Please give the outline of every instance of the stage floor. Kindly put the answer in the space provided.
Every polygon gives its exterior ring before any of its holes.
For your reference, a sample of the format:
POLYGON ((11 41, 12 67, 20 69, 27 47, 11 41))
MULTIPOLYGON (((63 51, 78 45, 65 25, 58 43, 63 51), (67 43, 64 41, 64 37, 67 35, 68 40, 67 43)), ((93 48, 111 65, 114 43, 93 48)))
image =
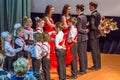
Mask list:
MULTIPOLYGON (((78 79, 66 79, 69 80, 120 80, 120 55, 112 54, 101 54, 101 58, 103 58, 101 60, 102 64, 102 68, 101 69, 97 71, 91 70, 87 70, 87 73, 84 75, 78 75, 78 79)), ((51 71, 51 80, 59 80, 58 77, 58 75, 56 69, 51 69, 50 73, 51 71)), ((91 55, 88 51, 88 67, 91 67, 92 66, 92 62, 91 55)), ((70 75, 70 66, 69 66, 65 69, 67 70, 67 74, 65 75, 70 75)))

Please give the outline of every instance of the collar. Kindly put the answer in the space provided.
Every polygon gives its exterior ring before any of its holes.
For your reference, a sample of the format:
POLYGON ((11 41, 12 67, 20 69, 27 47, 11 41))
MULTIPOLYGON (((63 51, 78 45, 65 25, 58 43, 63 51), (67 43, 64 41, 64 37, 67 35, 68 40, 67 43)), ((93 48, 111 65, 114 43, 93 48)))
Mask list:
POLYGON ((92 13, 97 12, 96 8, 95 10, 92 11, 92 13))

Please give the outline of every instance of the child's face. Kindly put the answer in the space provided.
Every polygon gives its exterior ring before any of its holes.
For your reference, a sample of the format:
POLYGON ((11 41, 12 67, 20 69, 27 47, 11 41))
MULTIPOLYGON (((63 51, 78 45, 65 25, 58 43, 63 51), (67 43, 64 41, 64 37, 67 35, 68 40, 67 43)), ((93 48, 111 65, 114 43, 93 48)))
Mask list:
POLYGON ((23 37, 24 35, 24 29, 22 29, 19 34, 19 36, 23 37))
POLYGON ((68 20, 68 26, 72 26, 72 22, 69 22, 68 20))
POLYGON ((32 22, 31 18, 28 18, 27 22, 27 26, 30 26, 31 27, 33 23, 32 22))
POLYGON ((56 32, 59 32, 61 30, 59 28, 55 28, 56 32))
POLYGON ((44 23, 45 23, 42 19, 42 21, 38 23, 39 28, 40 27, 44 27, 44 23))
POLYGON ((12 38, 11 34, 10 36, 9 34, 5 39, 6 41, 11 42, 12 38))

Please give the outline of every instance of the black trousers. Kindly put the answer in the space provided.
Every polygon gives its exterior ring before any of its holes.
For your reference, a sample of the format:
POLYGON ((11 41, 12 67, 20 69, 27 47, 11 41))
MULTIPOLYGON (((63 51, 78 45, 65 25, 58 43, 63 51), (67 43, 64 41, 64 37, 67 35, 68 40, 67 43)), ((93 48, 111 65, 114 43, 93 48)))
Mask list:
POLYGON ((50 58, 49 60, 46 56, 42 58, 42 67, 44 75, 45 80, 50 80, 50 58))
POLYGON ((13 71, 14 67, 13 69, 13 63, 15 60, 15 56, 9 57, 10 56, 6 56, 4 66, 5 68, 8 72, 13 71))
POLYGON ((57 72, 58 70, 59 79, 62 80, 66 80, 66 70, 65 57, 65 53, 66 55, 65 50, 61 49, 56 49, 56 53, 58 64, 58 68, 57 72))
POLYGON ((79 65, 79 71, 84 72, 86 71, 88 65, 87 62, 87 41, 81 41, 83 42, 78 42, 78 51, 79 63, 80 67, 79 65))
POLYGON ((93 39, 89 40, 89 42, 91 49, 92 56, 93 64, 95 65, 92 65, 96 68, 101 68, 101 58, 100 53, 99 42, 99 38, 95 38, 97 39, 93 39))
POLYGON ((39 59, 33 58, 32 56, 32 63, 33 71, 38 72, 39 72, 41 64, 41 60, 39 59))
POLYGON ((77 45, 78 44, 74 43, 70 50, 71 50, 72 58, 73 58, 71 64, 71 72, 73 76, 76 76, 77 74, 77 61, 76 57, 77 53, 77 45))

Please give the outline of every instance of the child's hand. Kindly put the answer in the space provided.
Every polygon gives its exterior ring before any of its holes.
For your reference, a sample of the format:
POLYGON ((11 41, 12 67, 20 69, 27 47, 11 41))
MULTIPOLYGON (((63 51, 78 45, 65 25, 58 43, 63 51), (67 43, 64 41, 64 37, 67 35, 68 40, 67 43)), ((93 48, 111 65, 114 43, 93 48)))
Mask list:
POLYGON ((91 23, 87 22, 86 26, 89 26, 90 24, 91 23))
POLYGON ((23 50, 25 50, 26 47, 25 44, 23 44, 22 49, 23 50))
POLYGON ((42 56, 39 56, 40 59, 42 59, 42 56))
POLYGON ((66 50, 65 44, 63 47, 64 50, 66 50))
POLYGON ((86 31, 87 34, 89 31, 89 29, 84 30, 86 31))
POLYGON ((48 53, 47 58, 50 59, 50 55, 48 53))
POLYGON ((77 41, 77 39, 73 40, 74 43, 78 42, 77 41))

